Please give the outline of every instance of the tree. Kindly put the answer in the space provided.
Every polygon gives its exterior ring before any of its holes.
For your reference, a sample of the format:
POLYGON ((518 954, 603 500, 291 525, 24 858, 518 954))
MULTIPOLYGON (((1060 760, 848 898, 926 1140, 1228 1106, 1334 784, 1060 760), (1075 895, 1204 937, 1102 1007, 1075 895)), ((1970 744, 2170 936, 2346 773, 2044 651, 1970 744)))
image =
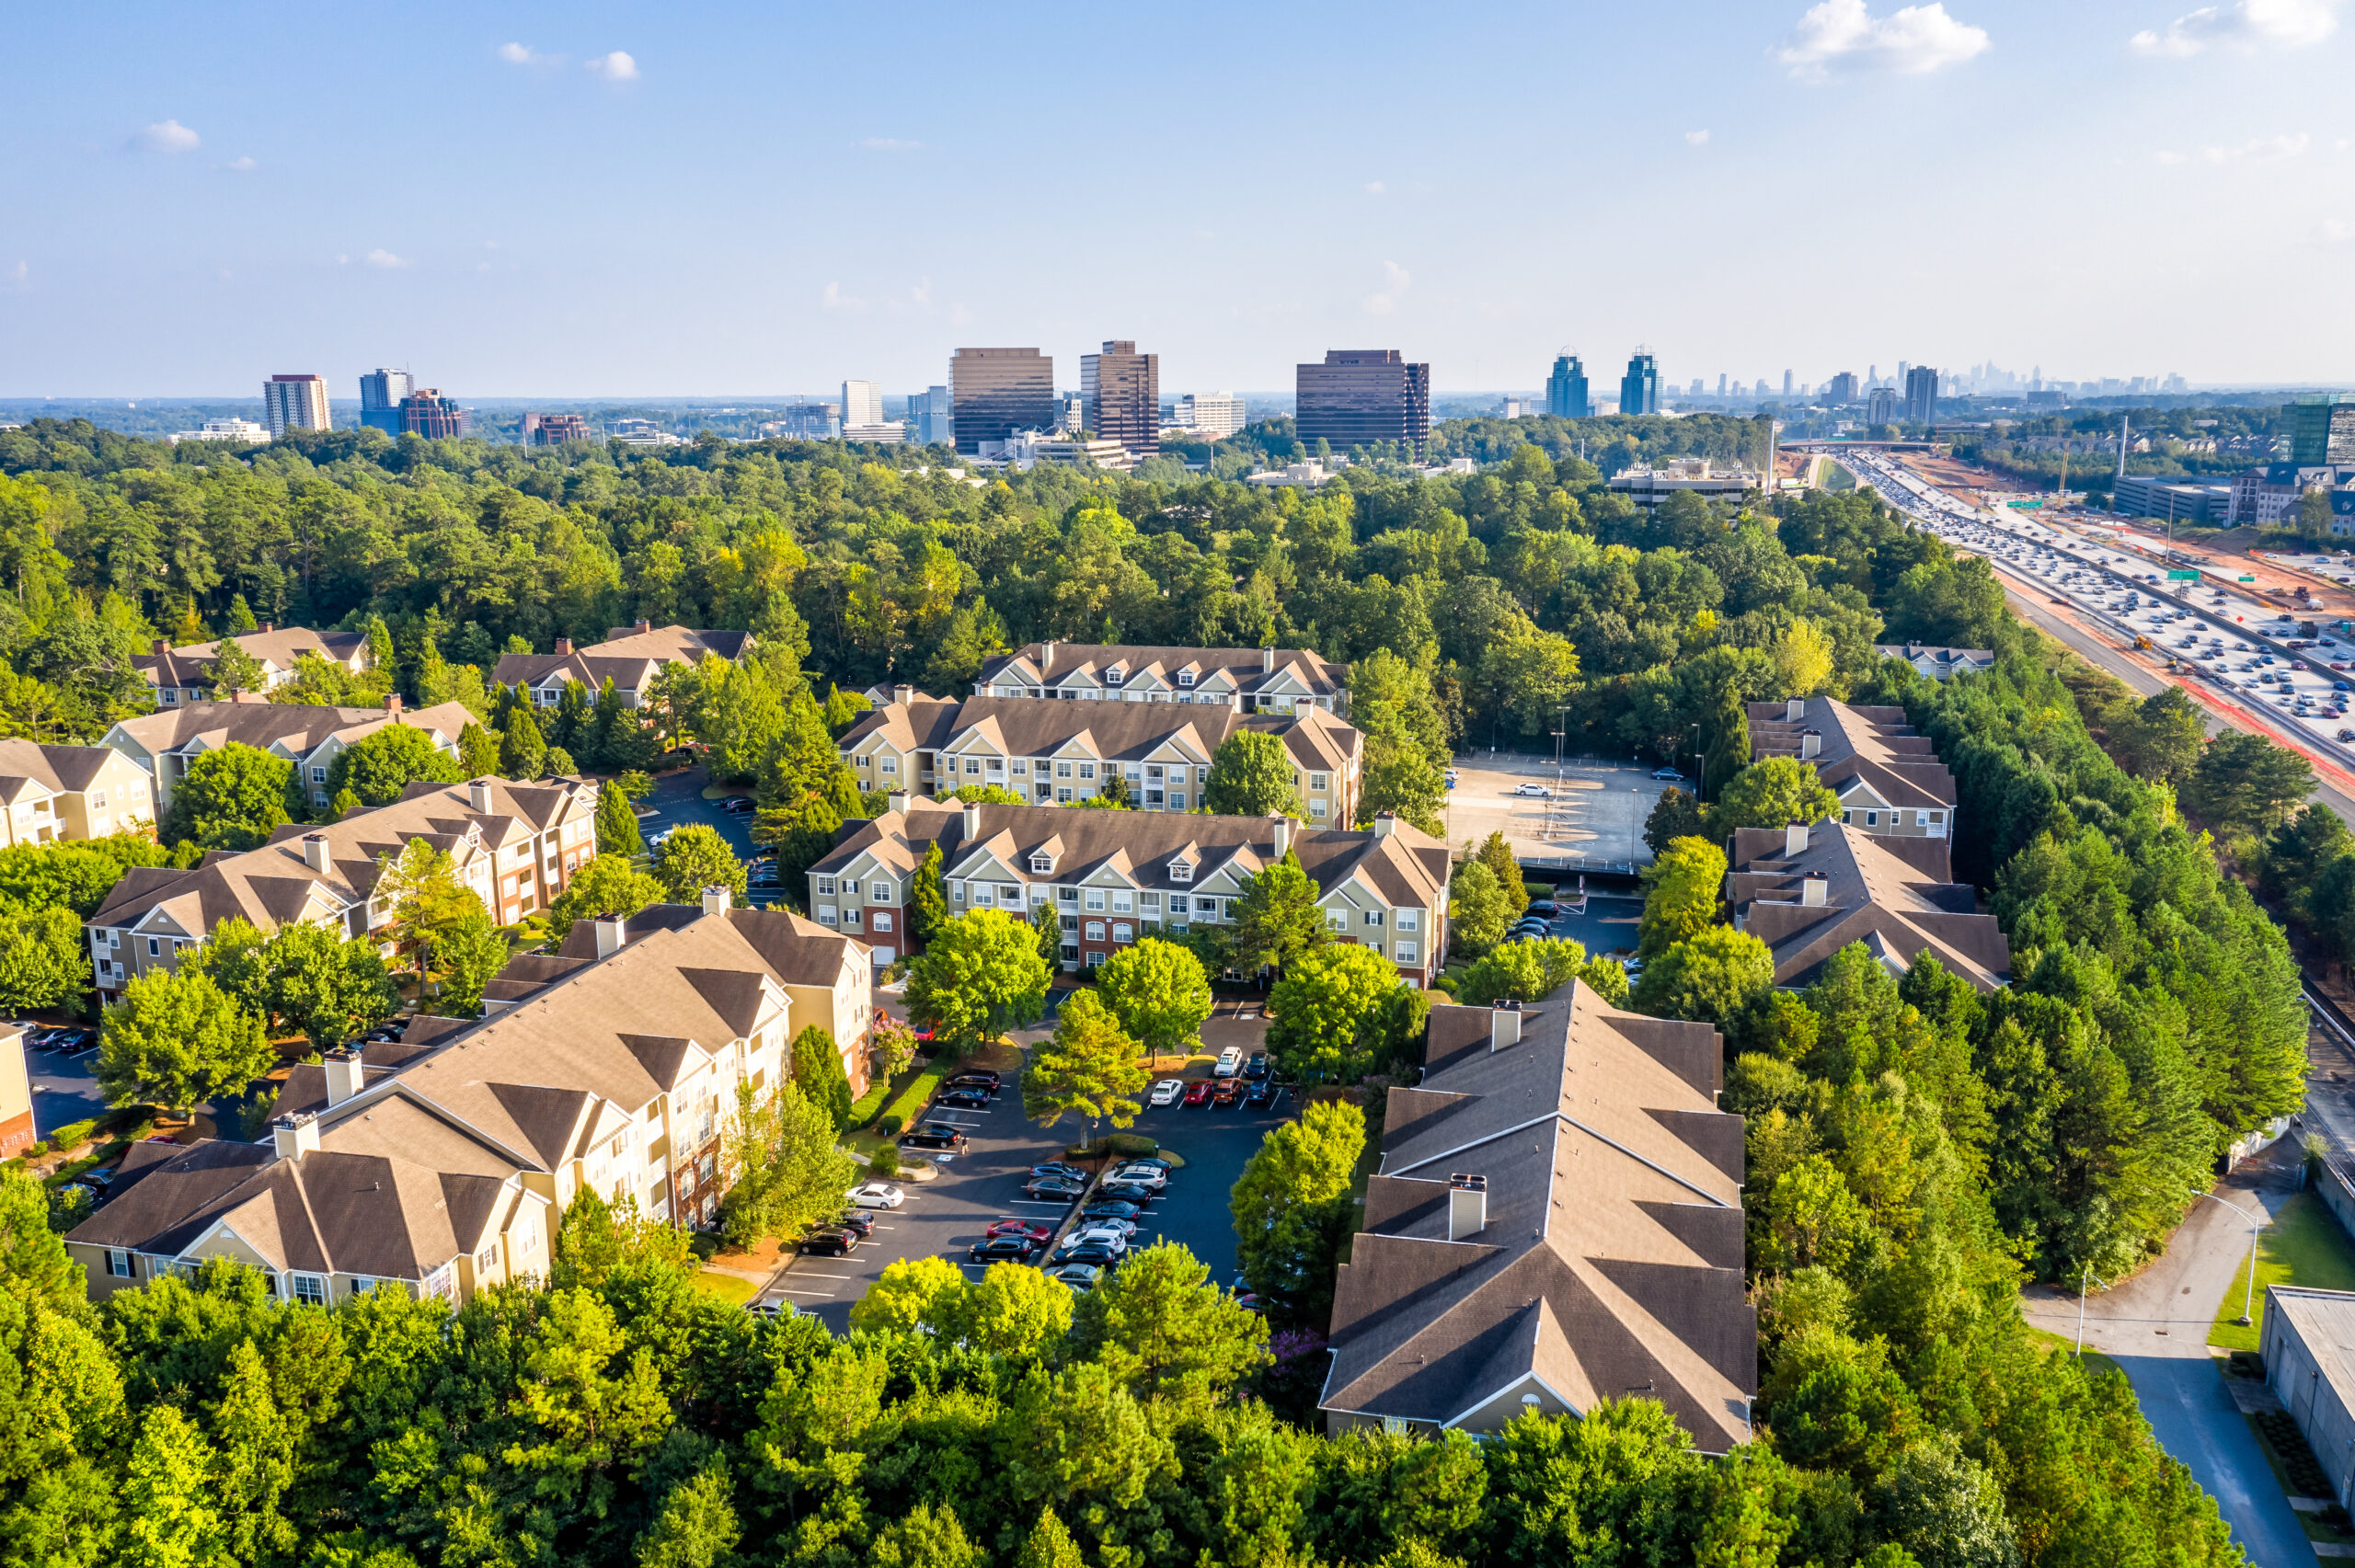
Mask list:
POLYGON ((161 830, 167 840, 193 841, 205 849, 247 851, 267 842, 274 830, 291 820, 286 804, 294 763, 255 748, 232 741, 192 759, 174 790, 161 830))
MULTIPOLYGON (((1582 944, 1573 941, 1546 938, 1502 945, 1470 967, 1456 981, 1455 998, 1463 1005, 1482 1006, 1503 1001, 1534 1001, 1546 996, 1570 979, 1589 979, 1591 971, 1599 990, 1605 989, 1607 972, 1591 966, 1582 944)), ((1625 996, 1625 978, 1620 972, 1615 995, 1605 995, 1614 1003, 1625 996)))
POLYGON ((944 855, 936 839, 929 844, 910 884, 909 945, 921 946, 948 920, 943 870, 944 855))
POLYGON ((1367 1065, 1360 1031, 1363 1018, 1401 983, 1396 967, 1379 952, 1356 944, 1332 944, 1301 956, 1269 992, 1268 1047, 1289 1075, 1309 1082, 1355 1082, 1367 1065))
POLYGON ((851 1308, 847 1323, 854 1333, 930 1333, 953 1342, 963 1312, 966 1284, 962 1270, 950 1258, 920 1255, 887 1264, 874 1285, 851 1308))
POLYGON ((1475 857, 1460 862, 1451 879, 1448 924, 1451 954, 1475 959, 1501 943, 1511 927, 1518 910, 1488 865, 1475 857))
POLYGON ((1442 813, 1447 795, 1443 769, 1407 738, 1398 735, 1370 734, 1365 743, 1356 820, 1361 827, 1387 810, 1430 835, 1440 836, 1444 830, 1442 813))
POLYGON ((1022 1077, 1024 1115, 1043 1126, 1051 1127, 1065 1115, 1075 1112, 1089 1122, 1091 1132, 1108 1118, 1117 1128, 1131 1126, 1143 1107, 1135 1098, 1149 1081, 1150 1073, 1138 1058, 1138 1042, 1124 1033, 1118 1019, 1094 990, 1074 991, 1059 1013, 1052 1038, 1033 1047, 1022 1077))
POLYGON ((1501 830, 1491 833, 1481 844, 1474 858, 1488 867, 1505 897, 1509 910, 1516 916, 1527 909, 1530 899, 1515 853, 1501 830))
POLYGON ((564 684, 549 723, 543 731, 547 746, 571 750, 585 744, 591 701, 585 683, 569 679, 564 684))
POLYGON ((1200 1047, 1199 1030, 1212 1010, 1212 992, 1199 960, 1181 945, 1148 937, 1110 956, 1096 972, 1097 990, 1125 1032, 1137 1039, 1150 1056, 1189 1054, 1200 1047))
POLYGON ((1015 915, 994 910, 974 910, 950 921, 935 933, 925 953, 912 961, 906 996, 911 1017, 934 1028, 936 1045, 959 1056, 971 1055, 1005 1032, 1039 1017, 1051 974, 1028 924, 1015 915))
POLYGON ((741 1526, 731 1502, 731 1484, 725 1469, 716 1463, 670 1488, 652 1523, 637 1538, 635 1562, 642 1568, 721 1568, 733 1561, 732 1550, 741 1538, 741 1526))
POLYGON ((40 1302, 53 1311, 72 1315, 79 1312, 86 1301, 86 1274, 49 1223, 49 1195, 41 1180, 19 1168, 0 1167, 0 1288, 23 1292, 28 1300, 40 1302))
POLYGON ((269 1072, 277 1060, 264 1037, 259 1017, 242 1009, 206 975, 155 970, 132 978, 102 1019, 97 1081, 111 1104, 144 1103, 183 1113, 206 1104, 225 1093, 243 1093, 249 1083, 269 1072))
POLYGON ((208 1473, 210 1454, 204 1436, 191 1421, 169 1404, 158 1404, 139 1424, 121 1487, 122 1532, 116 1562, 127 1568, 204 1568, 225 1560, 226 1536, 208 1473))
POLYGON ((1301 954, 1324 944, 1330 938, 1315 882, 1307 876, 1295 853, 1289 848, 1282 859, 1252 876, 1233 908, 1233 925, 1228 962, 1221 967, 1234 967, 1248 975, 1288 965, 1301 954))
POLYGON ((611 767, 610 755, 618 737, 634 725, 612 676, 603 678, 595 699, 593 712, 582 728, 583 734, 569 745, 593 769, 603 771, 611 767))
POLYGON ((836 1041, 829 1030, 814 1023, 802 1028, 790 1044, 791 1076, 811 1103, 827 1112, 838 1131, 848 1126, 854 1099, 836 1041))
POLYGON ((1007 1262, 991 1264, 980 1279, 964 1285, 959 1317, 959 1336, 977 1351, 1015 1361, 1036 1360, 1058 1346, 1070 1328, 1074 1314, 1074 1292, 1040 1270, 1007 1262))
POLYGON ((738 1085, 738 1107, 722 1134, 722 1158, 734 1181, 722 1206, 722 1225, 730 1242, 741 1246, 764 1236, 791 1236, 838 1211, 857 1177, 858 1167, 849 1155, 836 1147, 833 1117, 789 1080, 776 1084, 764 1098, 747 1082, 738 1085))
POLYGON ((478 895, 458 877, 452 856, 422 838, 410 840, 397 855, 380 853, 378 881, 372 893, 372 903, 389 911, 396 954, 423 982, 439 965, 441 945, 461 926, 484 910, 478 895))
POLYGON ((1664 790, 1648 817, 1643 834, 1644 843, 1657 856, 1664 852, 1669 842, 1675 838, 1705 836, 1706 830, 1705 811, 1695 797, 1671 784, 1664 790))
POLYGON ((233 637, 219 640, 210 670, 213 698, 219 701, 233 701, 239 693, 259 693, 267 689, 268 677, 260 663, 233 637))
MULTIPOLYGON (((373 942, 366 938, 345 938, 334 930, 309 921, 282 925, 258 950, 257 981, 251 1000, 260 1009, 303 1033, 316 1049, 330 1049, 396 1014, 400 999, 373 942)), ((217 928, 206 947, 220 942, 223 928, 217 928)))
POLYGON ((80 921, 70 907, 28 908, 0 898, 0 1010, 12 1014, 70 1006, 91 981, 90 962, 80 921))
POLYGON ((602 785, 594 822, 599 854, 629 857, 640 854, 644 847, 634 802, 615 779, 602 785))
POLYGON ((461 783, 465 776, 457 760, 439 750, 426 731, 396 722, 383 727, 338 753, 329 767, 327 785, 331 797, 349 789, 364 807, 381 807, 397 800, 410 783, 420 781, 446 784, 461 783))
POLYGON ((1694 805, 1711 794, 1722 792, 1725 785, 1749 763, 1752 747, 1746 707, 1737 691, 1728 690, 1721 694, 1706 723, 1706 745, 1696 783, 1694 805))
POLYGON ((1085 1559, 1076 1542, 1051 1506, 1041 1506, 1038 1519, 1026 1538, 1014 1561, 1014 1568, 1086 1568, 1085 1559))
POLYGON ((435 955, 442 972, 438 985, 441 1008, 452 1016, 473 1017, 480 1013, 484 990, 512 958, 512 944, 478 899, 438 940, 435 955))
POLYGON ((1795 619, 1774 644, 1773 656, 1776 691, 1787 698, 1819 695, 1829 684, 1834 670, 1834 651, 1829 638, 1813 621, 1801 617, 1795 619))
POLYGON ((2207 729, 2201 711, 2182 688, 2171 685, 2138 704, 2123 722, 2113 727, 2122 763, 2140 776, 2180 785, 2191 773, 2201 757, 2207 729))
POLYGON ((578 921, 630 916, 664 898, 665 891, 660 881, 638 870, 624 856, 602 853, 577 869, 569 882, 546 909, 546 922, 553 937, 559 944, 578 921))
POLYGON ((706 887, 727 887, 734 908, 747 905, 748 870, 715 828, 702 823, 677 826, 656 850, 652 869, 655 878, 662 884, 671 903, 697 904, 706 887))
POLYGON ((1229 737, 1214 752, 1209 779, 1202 792, 1202 804, 1213 814, 1270 816, 1281 814, 1303 820, 1307 816, 1295 782, 1296 769, 1289 750, 1281 738, 1267 731, 1243 729, 1229 737))
POLYGON ((1841 815, 1839 796, 1822 783, 1815 769, 1798 758, 1770 757, 1750 765, 1733 777, 1704 812, 1712 836, 1724 839, 1740 828, 1781 829, 1795 823, 1811 824, 1841 815))
POLYGON ((1639 928, 1638 954, 1648 962, 1674 943, 1686 941, 1714 925, 1728 869, 1726 854, 1713 844, 1700 838, 1673 840, 1641 876, 1648 891, 1639 928))
POLYGON ((544 777, 547 748, 528 701, 518 701, 506 719, 500 738, 498 773, 510 780, 530 780, 544 777))
POLYGON ((2191 772, 2185 789, 2185 802, 2222 831, 2247 833, 2267 832, 2280 823, 2314 792, 2314 773, 2303 757, 2257 734, 2228 728, 2210 739, 2191 772))
POLYGON ((1728 1025, 1774 985, 1772 952, 1755 936, 1726 927, 1713 927, 1671 945, 1648 963, 1630 997, 1635 1010, 1653 1015, 1728 1025))
POLYGON ((1242 1273, 1263 1300, 1275 1304, 1286 1322, 1315 1328, 1329 1321, 1338 1249, 1350 1231, 1354 1210, 1350 1185, 1367 1142, 1364 1112, 1342 1101, 1318 1101, 1306 1105, 1299 1120, 1284 1122, 1268 1133, 1232 1188, 1230 1203, 1242 1273))
POLYGON ((461 769, 469 779, 500 775, 500 758, 499 738, 478 722, 470 722, 462 727, 459 740, 461 769))
POLYGON ((1077 1304, 1071 1338, 1073 1351, 1096 1362, 1139 1398, 1167 1394, 1180 1401, 1207 1401, 1268 1362, 1269 1324, 1210 1282, 1210 1269, 1183 1245, 1165 1240, 1135 1253, 1077 1304))
POLYGON ((1121 810, 1134 809, 1132 789, 1126 779, 1114 766, 1108 764, 1096 795, 1079 801, 1078 805, 1121 810))

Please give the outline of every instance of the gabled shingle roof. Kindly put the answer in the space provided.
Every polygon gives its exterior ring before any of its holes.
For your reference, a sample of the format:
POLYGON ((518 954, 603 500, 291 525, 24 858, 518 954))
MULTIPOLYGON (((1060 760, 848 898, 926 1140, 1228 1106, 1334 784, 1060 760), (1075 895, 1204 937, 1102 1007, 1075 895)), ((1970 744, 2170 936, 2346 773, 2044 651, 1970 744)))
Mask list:
POLYGON ((1959 799, 1952 773, 1936 754, 1933 741, 1913 732, 1901 707, 1854 705, 1821 696, 1805 699, 1798 718, 1790 717, 1787 704, 1768 702, 1745 704, 1752 743, 1752 761, 1779 756, 1809 760, 1824 784, 1844 797, 1861 781, 1891 807, 1953 807, 1959 799), (1812 731, 1821 740, 1817 756, 1804 759, 1806 737, 1812 731))
POLYGON ((652 666, 672 663, 694 664, 708 654, 737 661, 754 643, 752 633, 741 631, 697 630, 673 625, 639 632, 634 627, 612 628, 607 640, 562 653, 502 655, 490 674, 494 684, 540 686, 552 676, 579 681, 594 693, 610 676, 618 687, 638 688, 652 666))
POLYGON ((1213 673, 1224 675, 1239 692, 1254 693, 1288 673, 1313 695, 1337 695, 1347 684, 1348 666, 1299 649, 1220 648, 1130 645, 1097 645, 1038 642, 984 663, 976 685, 997 683, 1052 688, 1070 682, 1101 687, 1105 672, 1116 667, 1123 671, 1123 685, 1132 684, 1139 674, 1155 675, 1164 686, 1176 689, 1179 671, 1194 671, 1198 686, 1208 682, 1213 673))
POLYGON ((350 744, 394 722, 439 734, 453 743, 474 715, 456 702, 396 714, 384 709, 278 704, 258 700, 185 704, 119 722, 109 732, 109 741, 118 734, 128 738, 151 755, 175 751, 201 739, 210 749, 233 741, 267 750, 275 745, 291 755, 305 756, 333 737, 350 744))
POLYGON ((1866 942, 1892 968, 1902 973, 1925 951, 1983 991, 2009 984, 2011 962, 2009 945, 1994 916, 1977 912, 1975 888, 1947 880, 1947 841, 1877 835, 1833 821, 1805 830, 1805 846, 1794 855, 1785 830, 1740 829, 1730 841, 1728 898, 1735 926, 1764 941, 1774 956, 1775 985, 1793 988, 1812 982, 1832 956, 1854 942, 1866 942), (1822 904, 1805 903, 1807 884, 1811 876, 1822 879, 1822 904))
POLYGON ((1364 737, 1346 722, 1318 709, 1294 715, 1246 715, 1220 704, 1056 701, 974 697, 957 702, 923 700, 889 704, 860 715, 837 743, 846 752, 878 734, 897 751, 956 751, 968 735, 989 741, 987 750, 1011 757, 1045 757, 1084 753, 1109 761, 1141 761, 1171 748, 1200 764, 1211 761, 1221 743, 1245 728, 1276 735, 1284 740, 1296 766, 1308 771, 1344 772, 1361 749, 1364 737))

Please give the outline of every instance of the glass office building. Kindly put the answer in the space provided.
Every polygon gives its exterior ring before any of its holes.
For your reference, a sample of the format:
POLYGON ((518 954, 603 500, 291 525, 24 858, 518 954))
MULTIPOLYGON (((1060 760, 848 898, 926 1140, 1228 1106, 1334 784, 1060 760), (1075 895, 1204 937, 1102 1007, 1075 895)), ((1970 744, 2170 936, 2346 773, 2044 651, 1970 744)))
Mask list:
POLYGON ((1626 415, 1657 415, 1660 410, 1660 377, 1655 356, 1640 349, 1631 356, 1621 384, 1618 412, 1626 415))
POLYGON ((1313 452, 1320 438, 1337 453, 1387 441, 1408 445, 1418 459, 1425 456, 1430 431, 1430 365, 1405 361, 1399 350, 1328 350, 1322 363, 1296 366, 1296 424, 1298 439, 1313 452))
POLYGON ((949 385, 956 451, 978 457, 983 441, 1001 442, 1018 430, 1048 430, 1057 420, 1052 360, 1035 348, 959 348, 952 357, 949 385))
POLYGON ((1159 406, 1157 354, 1139 354, 1132 340, 1105 340, 1101 353, 1083 356, 1081 395, 1085 427, 1101 440, 1118 442, 1130 452, 1142 456, 1158 452, 1159 406))
POLYGON ((1546 384, 1546 412, 1554 418, 1584 418, 1591 415, 1588 379, 1579 356, 1566 351, 1557 357, 1546 384))
POLYGON ((404 431, 401 405, 414 390, 414 380, 408 371, 380 368, 361 377, 361 423, 396 437, 404 431))

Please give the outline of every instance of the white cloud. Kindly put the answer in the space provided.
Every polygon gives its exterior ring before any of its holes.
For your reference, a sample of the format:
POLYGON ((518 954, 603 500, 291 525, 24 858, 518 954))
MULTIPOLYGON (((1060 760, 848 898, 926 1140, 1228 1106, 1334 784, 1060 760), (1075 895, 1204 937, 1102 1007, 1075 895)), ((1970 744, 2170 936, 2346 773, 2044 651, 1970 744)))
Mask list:
POLYGON ((2234 0, 2232 5, 2202 6, 2175 19, 2164 31, 2143 30, 2131 36, 2128 46, 2136 52, 2154 57, 2185 58, 2198 54, 2212 45, 2248 51, 2267 47, 2303 48, 2321 41, 2336 29, 2340 0, 2234 0))
POLYGON ((604 80, 616 83, 637 80, 641 75, 638 64, 632 56, 625 52, 615 51, 610 53, 588 60, 585 63, 586 70, 604 80))
POLYGON ((9 277, 12 287, 21 290, 29 286, 29 270, 28 262, 20 259, 10 271, 9 277))
POLYGON ((838 282, 830 282, 824 288, 821 303, 824 308, 831 310, 864 311, 867 306, 865 299, 843 294, 838 282))
POLYGON ((2156 154, 2156 161, 2163 166, 2178 166, 2188 162, 2187 156, 2180 153, 2163 150, 2156 154))
POLYGON ((920 150, 924 144, 919 141, 883 137, 869 137, 862 140, 858 144, 865 149, 886 152, 905 152, 920 150))
POLYGON ((1683 132, 1683 139, 1687 144, 1697 146, 1707 144, 1711 133, 1706 129, 1683 132))
POLYGON ((132 137, 131 144, 138 150, 168 154, 177 154, 193 150, 201 144, 197 132, 172 119, 145 126, 132 137))
POLYGON ((339 254, 336 258, 338 265, 348 265, 350 261, 350 258, 348 254, 339 254))
POLYGON ((540 62, 545 58, 519 41, 510 41, 500 46, 497 52, 499 58, 508 63, 520 65, 530 65, 540 62))
POLYGON ((2245 161, 2265 164, 2280 162, 2302 155, 2308 150, 2311 138, 2305 132, 2251 140, 2238 146, 2229 148, 2211 146, 2204 148, 2203 160, 2212 166, 2245 161))
POLYGON ((258 167, 257 160, 247 155, 232 160, 226 166, 231 171, 241 172, 250 172, 258 167))
POLYGON ((1872 17, 1864 0, 1819 0, 1773 53, 1799 81, 1821 81, 1835 71, 1878 71, 1903 74, 1924 74, 1970 61, 1992 46, 1986 30, 1949 17, 1941 0, 1926 6, 1907 6, 1882 17, 1872 17))
POLYGON ((370 250, 364 258, 370 265, 384 269, 400 269, 410 265, 409 261, 382 248, 370 250))
POLYGON ((1373 315, 1386 315, 1395 310, 1397 300, 1407 292, 1411 280, 1409 272, 1393 261, 1384 261, 1386 285, 1383 292, 1365 297, 1362 303, 1366 312, 1373 315))
POLYGON ((1377 196, 1385 194, 1386 187, 1383 181, 1373 181, 1366 184, 1363 188, 1366 193, 1377 196))

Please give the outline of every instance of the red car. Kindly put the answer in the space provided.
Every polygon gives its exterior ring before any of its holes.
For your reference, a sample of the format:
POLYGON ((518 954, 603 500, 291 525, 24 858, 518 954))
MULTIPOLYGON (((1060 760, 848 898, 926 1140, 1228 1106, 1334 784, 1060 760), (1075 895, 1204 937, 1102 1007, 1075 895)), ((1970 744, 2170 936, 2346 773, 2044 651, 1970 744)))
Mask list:
POLYGON ((1053 1233, 1052 1228, 1045 1224, 1017 1219, 1008 1219, 992 1223, 984 1231, 985 1239, 1009 1235, 1021 1236, 1041 1243, 1051 1239, 1053 1233))
POLYGON ((1209 1103, 1216 1086, 1209 1080, 1195 1081, 1189 1088, 1182 1102, 1188 1107, 1200 1107, 1209 1103))

